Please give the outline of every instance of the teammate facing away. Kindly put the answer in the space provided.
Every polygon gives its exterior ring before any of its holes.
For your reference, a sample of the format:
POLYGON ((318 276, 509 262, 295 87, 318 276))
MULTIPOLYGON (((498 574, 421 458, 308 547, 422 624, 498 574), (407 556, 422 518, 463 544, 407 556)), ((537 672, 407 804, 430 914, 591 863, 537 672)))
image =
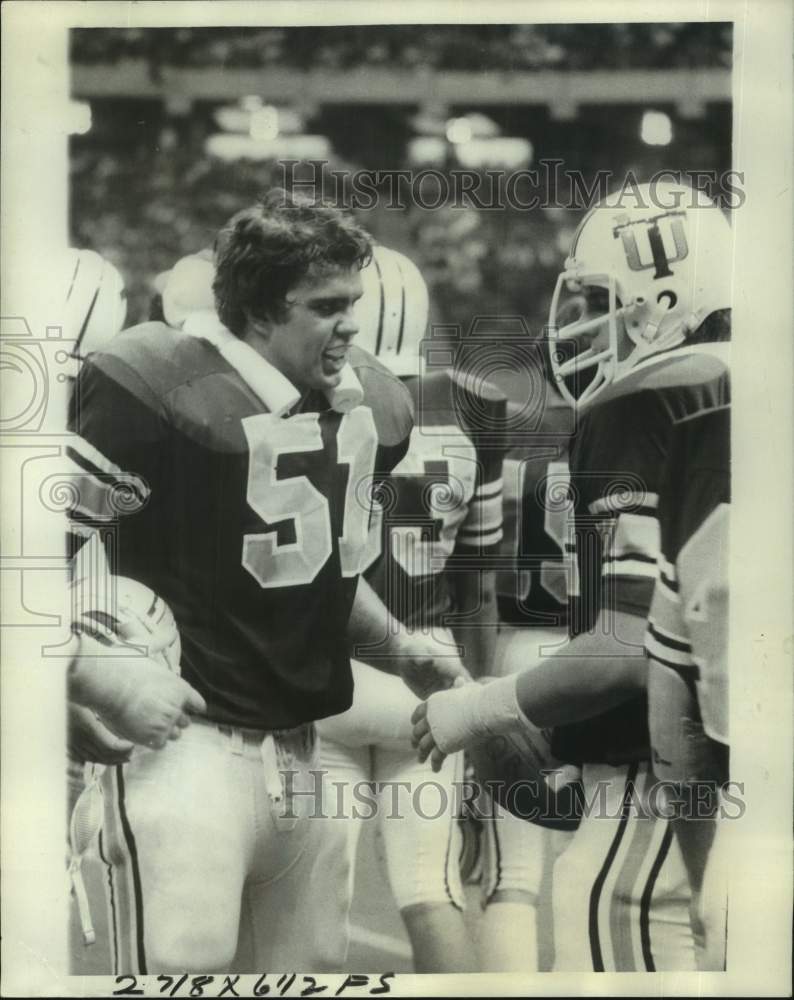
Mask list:
POLYGON ((586 802, 596 801, 596 808, 585 812, 572 843, 556 863, 554 877, 556 969, 629 970, 693 969, 695 958, 689 919, 689 888, 683 862, 669 822, 655 814, 648 744, 644 631, 654 585, 658 547, 656 508, 674 421, 722 400, 727 388, 706 342, 729 336, 731 234, 727 221, 714 204, 683 185, 640 187, 638 203, 627 205, 614 197, 595 207, 581 224, 551 304, 551 336, 576 342, 576 356, 555 350, 551 360, 562 394, 578 407, 581 417, 570 455, 580 592, 569 645, 558 654, 513 677, 477 689, 470 685, 431 700, 416 713, 415 738, 422 756, 436 757, 492 732, 556 726, 552 748, 555 758, 582 765, 586 802), (555 318, 565 287, 586 299, 585 316, 559 331, 555 318))
POLYGON ((82 369, 75 456, 86 472, 85 495, 101 496, 123 472, 138 477, 133 514, 119 519, 112 569, 148 586, 172 608, 182 640, 181 675, 198 690, 208 709, 163 748, 136 747, 129 761, 105 772, 105 816, 100 849, 107 864, 116 971, 216 971, 228 966, 235 953, 241 919, 250 924, 255 968, 341 968, 346 950, 347 859, 324 809, 325 791, 311 773, 318 765, 315 719, 347 708, 352 697, 349 642, 380 645, 384 666, 406 677, 419 693, 451 683, 462 667, 454 657, 436 658, 437 642, 403 633, 359 575, 379 537, 377 511, 358 498, 404 456, 413 419, 409 394, 385 368, 351 343, 358 330, 352 307, 361 292, 360 268, 371 255, 369 237, 340 211, 274 190, 262 202, 235 215, 218 235, 215 248, 214 309, 191 314, 179 330, 158 322, 140 325, 85 362, 82 369), (335 870, 337 891, 318 900, 312 889, 315 872, 335 870))
MULTIPOLYGON (((566 642, 570 593, 575 590, 574 553, 569 482, 568 441, 572 424, 570 408, 548 392, 540 421, 522 429, 521 405, 509 402, 510 425, 519 431, 504 464, 504 537, 501 553, 511 561, 497 575, 500 627, 494 664, 487 672, 500 677, 516 673, 566 642)), ((478 927, 481 971, 531 972, 552 967, 554 947, 550 892, 554 858, 567 846, 571 835, 568 831, 547 829, 519 818, 494 801, 489 807, 496 815, 481 824, 483 917, 478 927)))
MULTIPOLYGON (((452 651, 460 642, 465 666, 475 675, 489 668, 497 636, 494 575, 484 558, 497 551, 502 535, 502 449, 489 444, 487 433, 504 425, 506 398, 487 381, 447 370, 426 372, 420 345, 427 329, 428 299, 425 282, 412 262, 400 253, 376 245, 371 264, 361 273, 365 291, 357 307, 363 343, 404 381, 414 403, 416 420, 407 453, 393 471, 384 500, 384 546, 365 576, 392 613, 414 632, 433 634, 452 651)), ((406 689, 363 663, 354 662, 356 686, 352 708, 320 724, 322 762, 335 786, 344 788, 346 816, 354 808, 353 787, 372 781, 379 791, 376 807, 391 888, 410 938, 416 972, 465 972, 479 969, 462 914, 464 902, 459 867, 460 831, 457 823, 463 774, 462 753, 451 756, 435 777, 429 764, 419 764, 411 744, 411 715, 418 702, 406 689), (393 809, 392 797, 399 781, 405 789, 393 809)), ((352 862, 361 830, 361 819, 347 820, 348 849, 352 862)))

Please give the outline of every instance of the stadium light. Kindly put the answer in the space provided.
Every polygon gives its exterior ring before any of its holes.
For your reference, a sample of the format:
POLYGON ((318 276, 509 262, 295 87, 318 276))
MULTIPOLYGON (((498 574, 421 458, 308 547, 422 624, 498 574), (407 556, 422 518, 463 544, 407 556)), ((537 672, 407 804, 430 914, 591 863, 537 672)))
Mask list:
POLYGON ((279 134, 279 113, 277 108, 271 105, 266 105, 251 112, 249 127, 250 138, 260 141, 269 141, 275 139, 279 134))
POLYGON ((205 143, 205 150, 207 154, 229 162, 244 159, 256 161, 263 161, 282 158, 317 160, 327 159, 331 154, 330 142, 325 136, 315 135, 278 136, 269 140, 256 139, 249 135, 225 133, 218 133, 208 137, 205 143))
POLYGON ((69 100, 67 107, 67 131, 69 134, 82 135, 87 134, 90 130, 92 126, 92 111, 89 103, 81 101, 69 100))
POLYGON ((471 124, 465 117, 450 119, 446 127, 446 137, 449 142, 455 144, 460 144, 469 142, 473 137, 473 132, 471 124))
POLYGON ((490 167, 509 169, 520 169, 528 166, 533 156, 533 144, 528 140, 516 137, 500 137, 488 139, 476 139, 454 145, 455 154, 461 166, 472 169, 479 169, 490 167))
POLYGON ((643 114, 640 133, 642 141, 648 145, 663 146, 671 144, 673 135, 672 122, 669 116, 663 112, 647 110, 643 114))
POLYGON ((444 139, 434 136, 420 136, 409 141, 407 149, 409 163, 413 166, 442 166, 446 163, 448 144, 444 139))

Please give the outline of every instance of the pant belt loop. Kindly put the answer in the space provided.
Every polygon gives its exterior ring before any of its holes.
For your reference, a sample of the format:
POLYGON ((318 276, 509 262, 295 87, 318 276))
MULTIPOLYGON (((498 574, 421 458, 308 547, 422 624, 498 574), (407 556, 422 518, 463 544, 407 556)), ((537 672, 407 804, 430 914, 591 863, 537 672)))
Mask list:
POLYGON ((263 764, 265 786, 268 796, 274 804, 280 802, 283 796, 281 776, 279 771, 275 741, 272 733, 267 733, 260 747, 260 752, 263 764))
POLYGON ((224 730, 229 734, 231 752, 235 755, 244 756, 244 737, 242 732, 237 726, 232 726, 224 730))

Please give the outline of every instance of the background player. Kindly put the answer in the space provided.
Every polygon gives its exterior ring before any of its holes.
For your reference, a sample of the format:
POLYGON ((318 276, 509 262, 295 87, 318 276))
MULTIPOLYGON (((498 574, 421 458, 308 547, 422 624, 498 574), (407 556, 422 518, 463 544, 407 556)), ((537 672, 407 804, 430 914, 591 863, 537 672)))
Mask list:
MULTIPOLYGON (((573 422, 570 408, 549 393, 539 421, 535 420, 536 408, 531 405, 532 427, 526 426, 517 403, 509 403, 510 426, 520 432, 504 463, 504 536, 501 553, 511 564, 497 574, 500 629, 492 674, 502 677, 519 671, 568 639, 569 591, 576 591, 568 451, 573 422)), ((550 970, 554 957, 554 939, 551 915, 551 872, 555 858, 568 844, 570 832, 543 828, 514 816, 497 803, 490 804, 499 819, 481 824, 483 865, 482 890, 484 909, 479 932, 482 971, 527 971, 550 970)))
POLYGON ((705 411, 677 423, 659 502, 660 540, 659 570, 645 641, 648 658, 648 702, 653 768, 659 778, 672 783, 680 812, 674 824, 693 892, 692 919, 699 967, 703 972, 724 970, 727 923, 727 872, 720 848, 725 836, 724 822, 719 814, 719 790, 729 778, 728 693, 728 543, 730 492, 730 410, 727 406, 705 411))
POLYGON ((371 253, 368 236, 340 212, 274 190, 263 202, 236 215, 218 235, 214 286, 216 310, 191 315, 180 332, 161 323, 143 324, 88 360, 81 370, 78 455, 89 481, 133 471, 141 480, 140 510, 121 521, 114 571, 149 585, 174 611, 182 641, 182 673, 207 702, 207 717, 159 752, 137 747, 129 762, 107 773, 103 846, 112 893, 117 970, 217 970, 228 965, 235 951, 241 906, 252 925, 256 967, 320 969, 340 966, 346 949, 346 860, 329 821, 309 816, 323 803, 311 773, 317 763, 313 719, 348 707, 352 690, 347 638, 380 647, 390 668, 405 676, 419 692, 451 681, 461 668, 454 656, 433 660, 439 646, 426 637, 406 637, 358 574, 378 525, 369 505, 357 502, 356 488, 388 471, 404 452, 412 421, 409 395, 383 367, 350 344, 357 331, 352 306, 362 290, 358 270, 371 253), (312 892, 312 872, 336 869, 339 892, 319 902, 312 892))
MULTIPOLYGON (((195 712, 202 711, 203 699, 183 681, 137 656, 134 664, 126 659, 109 664, 103 660, 105 648, 84 635, 75 649, 83 654, 74 658, 69 673, 68 736, 71 771, 88 761, 113 764, 127 759, 134 743, 164 742, 169 735, 178 733, 177 720, 187 705, 195 712), (110 731, 96 715, 100 710, 115 732, 110 731)), ((69 249, 64 255, 61 265, 59 288, 67 335, 73 343, 71 356, 73 364, 69 377, 73 383, 84 360, 92 353, 105 347, 122 329, 126 314, 126 301, 123 280, 114 265, 92 250, 69 249)), ((76 555, 85 539, 78 522, 77 511, 73 511, 71 546, 76 555)))
POLYGON ((687 878, 669 823, 657 819, 646 803, 651 790, 645 696, 646 668, 641 644, 653 587, 658 546, 656 503, 673 421, 719 400, 725 386, 693 350, 681 384, 666 389, 670 358, 661 353, 691 342, 725 339, 729 335, 730 275, 730 227, 719 209, 685 186, 639 188, 640 203, 630 208, 610 199, 593 209, 580 226, 551 304, 551 334, 586 343, 572 361, 556 351, 553 363, 562 394, 577 404, 600 402, 584 413, 571 448, 571 476, 576 514, 576 538, 581 595, 576 606, 572 641, 565 650, 512 680, 498 681, 480 690, 467 686, 418 711, 415 737, 423 755, 438 754, 438 737, 452 750, 478 735, 530 722, 539 727, 578 723, 556 731, 552 747, 557 758, 584 765, 585 794, 606 790, 605 811, 585 817, 570 846, 558 861, 554 872, 555 922, 556 969, 682 969, 695 967, 689 922, 687 878), (563 287, 585 296, 588 311, 581 320, 557 332, 556 316, 563 287))
MULTIPOLYGON (((393 250, 376 246, 371 263, 362 274, 364 293, 357 307, 363 344, 401 378, 411 394, 417 418, 407 454, 393 471, 386 500, 384 549, 365 575, 391 612, 413 632, 428 632, 453 648, 459 642, 466 667, 475 677, 490 667, 495 649, 497 620, 494 574, 482 558, 496 552, 502 537, 502 449, 487 442, 505 424, 505 395, 484 380, 447 370, 426 372, 421 347, 427 326, 428 296, 424 280, 412 262, 393 250)), ((442 781, 446 806, 436 820, 425 818, 439 803, 419 803, 406 794, 398 818, 393 817, 389 799, 394 781, 414 791, 435 778, 429 764, 419 764, 411 745, 410 715, 418 703, 404 687, 361 663, 354 663, 356 686, 353 706, 346 713, 320 722, 322 760, 333 781, 344 783, 349 795, 355 783, 384 782, 377 810, 391 887, 410 938, 416 972, 477 972, 476 956, 463 919, 463 895, 459 869, 460 837, 456 810, 463 773, 462 753, 447 759, 434 782, 442 781)), ((348 822, 349 852, 354 857, 361 829, 360 820, 348 822)))

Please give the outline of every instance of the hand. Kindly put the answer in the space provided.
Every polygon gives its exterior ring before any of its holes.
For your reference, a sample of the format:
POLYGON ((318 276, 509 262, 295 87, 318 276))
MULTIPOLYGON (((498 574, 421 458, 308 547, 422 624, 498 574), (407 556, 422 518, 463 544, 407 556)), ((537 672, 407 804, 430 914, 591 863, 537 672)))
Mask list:
POLYGON ((67 705, 67 743, 70 756, 83 763, 90 762, 113 766, 128 761, 134 744, 126 740, 121 740, 107 729, 92 710, 70 701, 67 705))
POLYGON ((454 647, 443 643, 431 636, 406 635, 401 641, 394 657, 398 673, 409 688, 418 698, 425 699, 435 692, 442 691, 471 679, 454 647))
POLYGON ((525 728, 531 724, 522 713, 517 700, 516 676, 508 676, 503 678, 483 678, 479 683, 460 681, 450 690, 435 692, 422 704, 417 707, 412 716, 413 725, 412 742, 417 749, 420 762, 430 758, 433 769, 438 772, 445 757, 487 737, 525 728))
POLYGON ((206 712, 206 702, 189 684, 162 664, 142 656, 132 657, 108 653, 108 648, 84 634, 81 638, 80 650, 70 671, 68 695, 72 700, 95 711, 105 725, 118 737, 155 749, 163 748, 169 739, 178 739, 182 729, 190 724, 189 713, 202 714, 206 712))
MULTIPOLYGON (((430 724, 427 718, 428 703, 424 701, 419 704, 412 715, 411 720, 413 725, 412 742, 413 747, 417 749, 420 762, 424 762, 429 757, 433 771, 439 772, 447 755, 436 745, 430 724)), ((433 697, 443 697, 443 693, 438 693, 433 697)))

